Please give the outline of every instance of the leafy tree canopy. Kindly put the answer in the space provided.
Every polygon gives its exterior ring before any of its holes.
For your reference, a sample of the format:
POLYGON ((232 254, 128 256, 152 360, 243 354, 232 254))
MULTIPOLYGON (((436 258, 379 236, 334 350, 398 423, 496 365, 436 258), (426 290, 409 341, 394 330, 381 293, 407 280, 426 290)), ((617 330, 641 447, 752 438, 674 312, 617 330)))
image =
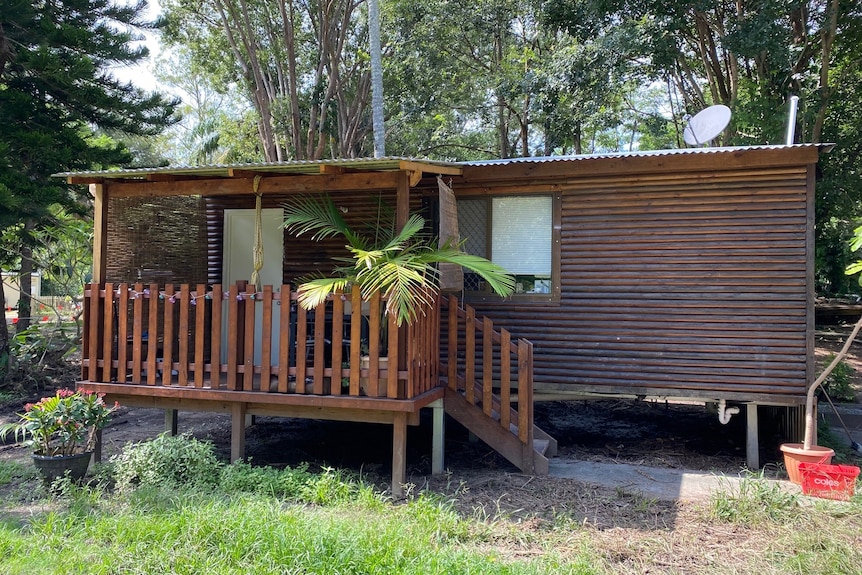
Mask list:
MULTIPOLYGON (((133 157, 122 144, 96 134, 97 130, 141 136, 155 134, 172 122, 176 102, 119 81, 111 73, 111 67, 135 64, 147 56, 147 48, 135 43, 141 39, 140 30, 155 26, 142 17, 146 2, 130 3, 101 0, 0 0, 0 129, 0 234, 7 252, 22 254, 20 271, 28 284, 32 265, 31 253, 34 235, 52 220, 50 208, 58 205, 79 213, 86 211, 86 191, 50 177, 55 172, 108 167, 128 163, 133 157)), ((0 332, 0 382, 9 345, 4 323, 0 332)), ((29 297, 22 298, 18 309, 22 316, 29 316, 29 297)))

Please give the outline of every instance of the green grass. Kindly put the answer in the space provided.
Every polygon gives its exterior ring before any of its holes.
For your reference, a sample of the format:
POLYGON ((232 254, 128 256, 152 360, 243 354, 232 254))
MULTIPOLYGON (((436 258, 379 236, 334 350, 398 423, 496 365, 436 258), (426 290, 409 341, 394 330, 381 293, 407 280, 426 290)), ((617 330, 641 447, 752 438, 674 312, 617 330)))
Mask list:
POLYGON ((846 503, 823 501, 788 493, 775 482, 754 475, 714 496, 709 504, 675 506, 623 490, 616 492, 579 488, 572 482, 527 480, 515 475, 508 484, 501 475, 499 492, 487 491, 475 498, 468 483, 444 488, 446 495, 411 489, 408 501, 392 502, 385 494, 347 472, 329 468, 315 474, 305 467, 283 469, 216 463, 216 473, 200 464, 210 461, 212 446, 191 438, 164 438, 124 448, 124 455, 95 470, 88 487, 61 482, 46 490, 25 465, 0 462, 0 531, 0 572, 4 575, 45 574, 312 574, 546 574, 611 575, 702 573, 815 574, 861 574, 862 493, 846 503), (187 488, 175 481, 181 469, 186 474, 187 488), (519 492, 526 507, 512 505, 519 492))
POLYGON ((14 482, 20 482, 21 480, 28 479, 35 476, 35 471, 32 467, 24 465, 15 461, 0 460, 0 486, 8 485, 14 482))
POLYGON ((0 573, 11 575, 36 573, 55 574, 114 574, 125 573, 220 574, 351 573, 412 574, 448 573, 531 574, 556 573, 588 574, 598 573, 589 557, 561 558, 550 552, 538 560, 509 560, 484 545, 492 538, 488 526, 461 518, 439 497, 424 494, 397 506, 366 485, 340 479, 335 472, 310 477, 306 494, 296 502, 256 492, 227 494, 223 491, 177 491, 146 487, 124 494, 108 495, 103 489, 65 486, 62 510, 35 517, 23 527, 0 526, 0 573), (315 499, 348 492, 354 495, 348 500, 335 497, 332 503, 312 503, 315 499))

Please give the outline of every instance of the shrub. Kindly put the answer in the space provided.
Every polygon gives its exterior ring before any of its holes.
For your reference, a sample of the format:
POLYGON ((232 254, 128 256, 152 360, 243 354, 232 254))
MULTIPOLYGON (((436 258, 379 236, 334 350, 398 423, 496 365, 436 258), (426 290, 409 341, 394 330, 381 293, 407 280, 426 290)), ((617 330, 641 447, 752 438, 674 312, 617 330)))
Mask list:
POLYGON ((220 488, 227 493, 254 493, 289 499, 299 499, 314 476, 308 470, 306 465, 302 465, 296 468, 288 468, 281 470, 269 466, 261 467, 254 467, 249 463, 238 461, 224 467, 221 471, 219 483, 220 488))
POLYGON ((122 452, 111 459, 118 491, 126 491, 140 486, 165 488, 210 487, 217 485, 223 464, 217 460, 212 443, 198 440, 188 435, 173 436, 162 434, 153 440, 127 445, 122 452))
MULTIPOLYGON (((850 382, 851 377, 855 372, 854 368, 842 360, 835 367, 821 386, 833 401, 847 402, 851 402, 855 401, 855 392, 850 382)), ((831 363, 835 356, 831 354, 827 359, 827 365, 831 363)))

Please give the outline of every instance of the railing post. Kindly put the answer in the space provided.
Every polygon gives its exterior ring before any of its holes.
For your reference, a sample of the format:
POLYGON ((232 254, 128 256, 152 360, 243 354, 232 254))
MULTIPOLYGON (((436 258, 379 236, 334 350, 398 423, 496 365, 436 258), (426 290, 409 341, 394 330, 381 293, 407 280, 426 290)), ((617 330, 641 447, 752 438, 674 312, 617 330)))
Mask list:
POLYGON ((128 340, 129 298, 130 288, 128 283, 121 283, 119 287, 119 293, 117 299, 117 339, 118 353, 117 351, 118 365, 116 375, 116 380, 120 383, 125 383, 127 379, 128 362, 129 358, 128 353, 128 340))
POLYGON ((221 342, 222 334, 223 298, 222 286, 219 284, 213 285, 212 298, 212 314, 211 337, 210 378, 210 384, 213 389, 220 389, 221 367, 221 342))
MULTIPOLYGON (((159 323, 159 285, 152 282, 149 286, 149 315, 147 349, 147 385, 155 385, 157 382, 158 346, 160 336, 158 327, 159 323)), ((126 314, 125 306, 120 305, 120 309, 126 314)))
POLYGON ((500 424, 504 429, 508 429, 511 421, 511 361, 512 357, 511 340, 511 336, 509 331, 505 329, 501 329, 500 358, 500 401, 501 405, 500 412, 500 424))
POLYGON ((457 390, 458 386, 457 378, 458 356, 458 334, 459 330, 458 309, 458 303, 455 295, 450 295, 448 307, 448 350, 447 354, 448 370, 447 376, 449 389, 453 390, 457 390))
POLYGON ((291 340, 292 333, 291 326, 291 289, 289 284, 282 284, 280 292, 280 333, 278 359, 278 389, 279 393, 288 393, 289 387, 290 352, 295 341, 295 337, 291 340))
POLYGON ((482 329, 482 347, 483 351, 482 362, 483 371, 482 386, 482 398, 483 410, 486 415, 491 416, 492 412, 493 370, 493 321, 487 316, 483 318, 482 329))
POLYGON ((107 382, 112 381, 112 362, 114 355, 113 351, 114 345, 113 322, 114 318, 113 311, 113 283, 106 283, 105 288, 104 309, 102 329, 103 333, 102 342, 102 346, 105 351, 104 353, 105 359, 103 364, 102 377, 102 381, 107 382))
POLYGON ((475 393, 474 389, 475 383, 475 348, 476 344, 475 339, 475 309, 468 305, 466 308, 465 333, 465 396, 467 400, 471 405, 475 405, 475 393))

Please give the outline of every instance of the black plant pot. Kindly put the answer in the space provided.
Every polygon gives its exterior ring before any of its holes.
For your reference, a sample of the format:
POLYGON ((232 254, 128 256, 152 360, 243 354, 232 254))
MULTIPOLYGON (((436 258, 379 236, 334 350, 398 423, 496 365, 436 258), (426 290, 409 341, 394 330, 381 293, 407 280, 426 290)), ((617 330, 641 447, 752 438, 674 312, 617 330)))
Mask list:
POLYGON ((40 473, 45 483, 49 485, 58 478, 65 476, 67 470, 71 479, 77 482, 83 479, 87 472, 92 455, 92 451, 65 456, 46 456, 33 454, 32 458, 35 466, 40 473))

